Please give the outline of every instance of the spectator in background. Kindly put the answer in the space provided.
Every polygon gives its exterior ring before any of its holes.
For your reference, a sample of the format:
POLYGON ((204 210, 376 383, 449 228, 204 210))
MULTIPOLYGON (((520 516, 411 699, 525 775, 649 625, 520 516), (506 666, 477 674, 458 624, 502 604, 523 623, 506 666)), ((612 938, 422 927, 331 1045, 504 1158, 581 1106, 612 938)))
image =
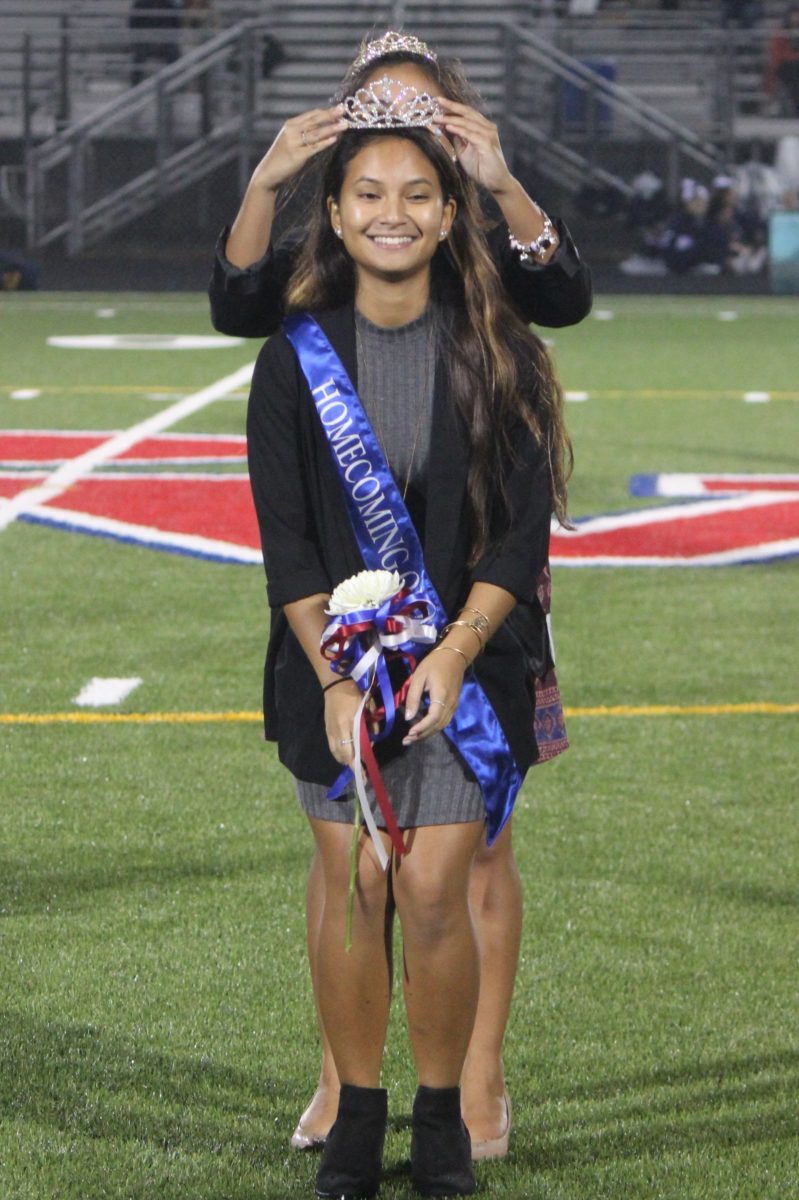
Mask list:
POLYGON ((799 5, 792 5, 785 13, 781 30, 772 36, 769 42, 765 85, 767 91, 777 103, 779 114, 786 116, 799 116, 799 5))
POLYGON ((717 176, 713 182, 704 219, 701 225, 697 241, 697 252, 702 263, 717 267, 720 272, 732 272, 736 274, 749 274, 758 272, 765 265, 767 228, 764 220, 755 214, 740 207, 735 182, 730 176, 717 176))
POLYGON ((133 34, 131 83, 135 86, 145 78, 154 64, 163 67, 176 61, 179 56, 178 35, 182 21, 180 0, 132 0, 128 21, 128 26, 133 34), (157 31, 156 36, 151 42, 140 36, 140 31, 157 31))
POLYGON ((756 141, 749 149, 749 157, 732 171, 740 208, 746 213, 766 224, 771 214, 779 210, 798 207, 796 185, 792 180, 789 173, 781 171, 776 164, 772 165, 766 161, 768 153, 766 147, 756 141))
POLYGON ((0 250, 0 291, 34 290, 38 288, 41 270, 38 264, 14 251, 0 250))
POLYGON ((660 239, 658 250, 668 270, 680 274, 695 268, 702 262, 702 245, 703 223, 707 212, 709 197, 708 189, 689 177, 682 181, 679 208, 668 223, 660 239))

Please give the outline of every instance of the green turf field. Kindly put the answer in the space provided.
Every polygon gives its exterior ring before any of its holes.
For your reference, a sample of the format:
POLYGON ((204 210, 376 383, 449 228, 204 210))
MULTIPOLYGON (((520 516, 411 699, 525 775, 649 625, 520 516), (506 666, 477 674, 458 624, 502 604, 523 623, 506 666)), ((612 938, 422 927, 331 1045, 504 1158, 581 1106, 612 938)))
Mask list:
MULTIPOLYGON (((19 522, 0 532, 3 649, 0 679, 0 1200, 278 1200, 312 1195, 316 1161, 288 1150, 288 1137, 316 1079, 317 1051, 303 941, 303 895, 310 840, 286 777, 252 716, 259 709, 266 612, 261 568, 219 564, 19 522), (113 709, 77 710, 73 698, 93 676, 142 678, 141 685, 113 709), (161 717, 155 721, 98 722, 108 713, 161 717), (204 722, 169 719, 186 713, 233 716, 204 722), (30 722, 48 714, 81 715, 82 721, 30 722)), ((506 1062, 515 1120, 510 1158, 478 1167, 480 1195, 541 1200, 789 1200, 799 1197, 797 978, 797 569, 795 561, 732 568, 556 570, 553 582, 561 690, 572 710, 628 705, 637 715, 575 715, 569 721, 571 752, 530 774, 519 803, 514 832, 527 895, 524 945, 506 1062), (739 706, 771 703, 775 711, 752 715, 739 706), (659 704, 684 710, 662 717, 644 711, 659 704)), ((589 399, 567 405, 577 460, 571 507, 580 516, 652 503, 629 499, 628 478, 637 471, 796 472, 799 383, 795 300, 602 297, 583 326, 551 334, 563 387, 589 399), (769 402, 745 403, 746 392, 768 392, 769 402)), ((47 346, 50 335, 209 333, 203 297, 35 294, 0 299, 0 429, 123 430, 252 361, 255 343, 192 351, 79 351, 47 346)), ((406 1171, 413 1078, 398 996, 384 1066, 392 1113, 382 1197, 412 1196, 406 1171)), ((176 432, 241 433, 247 399, 241 390, 183 421, 176 432)))

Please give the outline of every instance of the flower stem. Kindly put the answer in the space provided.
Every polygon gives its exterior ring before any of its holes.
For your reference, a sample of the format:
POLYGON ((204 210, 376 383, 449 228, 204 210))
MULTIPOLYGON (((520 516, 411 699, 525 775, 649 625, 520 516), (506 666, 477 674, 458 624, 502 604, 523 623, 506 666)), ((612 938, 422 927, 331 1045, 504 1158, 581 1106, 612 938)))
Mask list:
POLYGON ((345 932, 345 952, 349 953, 352 946, 352 926, 358 862, 358 850, 360 834, 360 826, 357 799, 355 805, 355 819, 351 844, 349 880, 345 932))

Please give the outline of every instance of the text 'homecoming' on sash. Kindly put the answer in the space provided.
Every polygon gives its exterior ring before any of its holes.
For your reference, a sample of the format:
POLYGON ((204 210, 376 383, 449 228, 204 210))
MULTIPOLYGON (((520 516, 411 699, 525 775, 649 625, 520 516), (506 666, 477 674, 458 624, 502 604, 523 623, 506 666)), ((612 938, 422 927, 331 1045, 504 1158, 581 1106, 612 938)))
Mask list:
POLYGON ((420 575, 409 565, 411 554, 402 531, 388 504, 372 460, 359 434, 353 430, 353 420, 332 377, 312 389, 312 397, 332 450, 341 468, 341 475, 353 506, 359 512, 373 545, 381 568, 399 572, 405 588, 414 591, 420 586, 420 575))

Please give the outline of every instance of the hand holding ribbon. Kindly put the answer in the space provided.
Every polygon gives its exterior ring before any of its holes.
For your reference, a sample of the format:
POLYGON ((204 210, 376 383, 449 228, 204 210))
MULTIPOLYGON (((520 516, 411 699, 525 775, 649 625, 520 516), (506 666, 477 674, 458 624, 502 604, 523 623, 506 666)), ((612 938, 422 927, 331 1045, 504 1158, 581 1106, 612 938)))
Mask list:
POLYGON ((396 852, 402 854, 405 848, 369 744, 385 737, 392 731, 404 686, 395 694, 389 674, 389 660, 402 662, 407 676, 415 669, 420 647, 433 644, 437 636, 432 604, 424 595, 403 589, 400 577, 393 571, 364 571, 340 584, 331 596, 327 611, 333 618, 322 634, 320 650, 337 674, 351 678, 363 692, 363 698, 354 715, 352 730, 354 763, 344 771, 328 793, 332 799, 340 795, 353 776, 363 815, 382 866, 387 866, 387 855, 377 830, 363 783, 361 761, 365 763, 396 852))

